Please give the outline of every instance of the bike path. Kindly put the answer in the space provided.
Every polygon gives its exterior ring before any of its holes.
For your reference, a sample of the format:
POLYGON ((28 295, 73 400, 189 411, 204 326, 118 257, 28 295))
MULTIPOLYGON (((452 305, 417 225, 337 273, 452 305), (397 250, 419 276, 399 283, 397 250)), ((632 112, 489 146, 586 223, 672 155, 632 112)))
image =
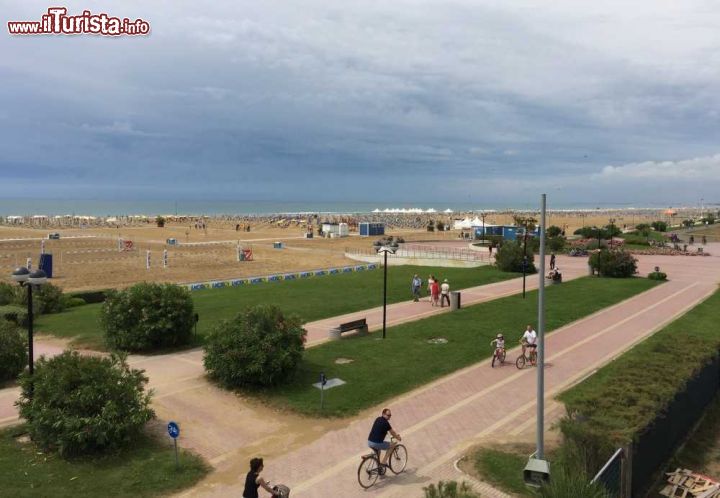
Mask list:
MULTIPOLYGON (((410 455, 409 467, 403 475, 387 477, 368 491, 362 491, 357 482, 357 470, 372 419, 380 413, 382 405, 368 411, 361 418, 340 429, 331 431, 309 444, 283 455, 266 459, 265 468, 269 478, 289 484, 295 497, 313 497, 420 496, 422 487, 436 481, 460 453, 479 441, 502 437, 517 431, 525 433, 532 429, 535 415, 536 369, 518 370, 511 364, 492 370, 486 360, 385 403, 393 409, 393 424, 403 436, 410 455)), ((720 266, 715 258, 688 258, 641 256, 640 274, 645 274, 658 265, 669 274, 671 281, 557 330, 546 338, 546 399, 549 407, 553 397, 690 309, 717 289, 720 278, 720 266)), ((182 496, 235 496, 242 490, 239 476, 235 483, 219 482, 210 478, 182 496)), ((514 360, 519 353, 517 348, 508 351, 508 358, 514 360)), ((550 412, 556 417, 563 411, 551 408, 550 412)))

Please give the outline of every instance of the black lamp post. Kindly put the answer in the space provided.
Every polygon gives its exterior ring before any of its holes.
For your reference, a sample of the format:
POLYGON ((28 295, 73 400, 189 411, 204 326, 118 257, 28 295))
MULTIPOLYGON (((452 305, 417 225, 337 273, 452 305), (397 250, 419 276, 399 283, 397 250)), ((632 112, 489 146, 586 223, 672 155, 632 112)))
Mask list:
POLYGON ((28 359, 29 373, 31 377, 34 372, 33 337, 33 287, 38 287, 47 282, 47 275, 43 270, 39 269, 32 272, 24 267, 19 267, 13 272, 12 277, 21 287, 27 287, 28 306, 27 310, 28 318, 28 351, 29 357, 28 359))
POLYGON ((390 245, 388 246, 382 246, 377 249, 377 253, 384 253, 384 281, 383 304, 383 323, 382 336, 384 340, 386 336, 386 318, 387 296, 387 259, 388 253, 395 254, 398 248, 398 245, 390 245))
POLYGON ((610 220, 609 218, 610 239, 610 249, 612 249, 613 245, 613 237, 614 225, 616 220, 615 218, 611 218, 610 220))

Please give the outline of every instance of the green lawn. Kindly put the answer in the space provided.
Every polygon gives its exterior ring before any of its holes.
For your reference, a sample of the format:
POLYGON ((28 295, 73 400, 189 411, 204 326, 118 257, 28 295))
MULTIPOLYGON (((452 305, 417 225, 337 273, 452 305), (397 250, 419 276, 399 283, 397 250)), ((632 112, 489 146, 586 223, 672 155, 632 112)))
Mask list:
POLYGON ((481 479, 495 486, 499 489, 518 496, 527 497, 533 497, 538 495, 525 485, 522 472, 528 461, 528 456, 533 450, 529 451, 527 455, 513 452, 509 452, 486 448, 482 448, 472 455, 474 467, 481 479))
POLYGON ((568 409, 582 414, 588 419, 593 430, 614 439, 614 444, 627 441, 649 424, 694 374, 712 357, 717 354, 720 343, 720 335, 717 324, 720 319, 720 291, 716 291, 713 295, 676 320, 612 362, 584 381, 564 392, 559 397, 568 409), (682 361, 678 361, 678 350, 682 348, 682 361))
POLYGON ((21 426, 0 431, 0 496, 17 498, 46 496, 56 498, 107 497, 148 497, 169 494, 189 487, 197 482, 210 470, 200 457, 183 450, 180 455, 180 468, 176 470, 172 447, 146 436, 126 450, 110 455, 88 457, 80 459, 65 460, 52 453, 44 453, 30 443, 19 443, 14 436, 22 432, 21 426))
MULTIPOLYGON (((244 307, 261 303, 274 303, 287 313, 298 313, 305 321, 313 321, 382 305, 383 277, 382 269, 348 273, 295 280, 196 291, 192 292, 196 310, 199 315, 198 332, 202 337, 218 320, 230 318, 244 307)), ((453 290, 492 283, 516 277, 518 274, 501 272, 494 265, 475 268, 442 268, 411 266, 388 267, 388 304, 411 299, 410 283, 415 272, 426 282, 429 274, 448 279, 453 290)), ((99 313, 101 304, 91 304, 69 309, 63 313, 41 316, 36 322, 36 327, 39 332, 73 339, 76 345, 104 349, 103 337, 99 327, 99 313)))
MULTIPOLYGON (((263 398, 302 413, 317 415, 319 411, 319 391, 310 385, 316 382, 321 371, 325 372, 328 378, 339 377, 348 383, 326 392, 324 415, 348 416, 490 356, 492 352, 489 342, 500 331, 504 332, 511 347, 518 341, 527 323, 535 324, 537 317, 537 292, 529 292, 525 300, 519 295, 512 296, 390 328, 384 341, 377 333, 365 337, 349 338, 324 344, 307 350, 304 354, 297 374, 291 383, 263 393, 263 398), (440 336, 448 339, 448 344, 428 344, 428 339, 440 336), (335 361, 339 358, 353 359, 352 363, 338 365, 335 361)), ((551 331, 653 287, 656 282, 641 278, 621 279, 606 279, 586 277, 546 288, 546 330, 551 331)))

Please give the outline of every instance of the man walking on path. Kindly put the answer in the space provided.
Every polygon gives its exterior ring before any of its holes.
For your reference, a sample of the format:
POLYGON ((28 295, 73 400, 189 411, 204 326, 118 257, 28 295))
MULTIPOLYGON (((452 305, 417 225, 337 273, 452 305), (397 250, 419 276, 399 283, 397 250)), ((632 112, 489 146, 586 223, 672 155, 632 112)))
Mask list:
POLYGON ((422 281, 419 276, 415 274, 412 280, 411 286, 413 295, 413 300, 414 302, 418 302, 420 297, 420 290, 422 285, 422 281))
POLYGON ((550 263, 550 268, 551 270, 555 268, 556 258, 554 251, 552 254, 551 252, 550 263))
POLYGON ((449 297, 450 287, 447 279, 443 279, 445 280, 441 286, 441 307, 444 307, 444 304, 447 299, 447 303, 449 307, 450 305, 450 301, 449 297))

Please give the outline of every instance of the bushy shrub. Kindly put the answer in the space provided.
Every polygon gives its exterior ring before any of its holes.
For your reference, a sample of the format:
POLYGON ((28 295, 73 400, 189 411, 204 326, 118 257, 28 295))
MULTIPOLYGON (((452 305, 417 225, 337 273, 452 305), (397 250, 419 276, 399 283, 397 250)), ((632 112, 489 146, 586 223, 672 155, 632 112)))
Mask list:
POLYGON ((550 225, 546 230, 546 236, 550 238, 558 237, 562 235, 562 228, 559 227, 554 225, 550 225))
POLYGON ((437 485, 433 484, 423 488, 425 498, 479 498, 479 495, 473 492, 467 482, 463 482, 458 486, 457 481, 439 481, 437 485))
POLYGON ((637 272, 637 259, 627 252, 620 250, 611 251, 606 249, 603 249, 598 252, 592 254, 589 259, 589 264, 593 270, 597 271, 599 276, 607 277, 622 278, 631 277, 637 272))
POLYGON ((164 227, 166 223, 166 219, 165 218, 161 216, 157 216, 155 221, 156 221, 157 228, 158 227, 164 227))
POLYGON ((553 473, 549 483, 544 485, 540 489, 540 496, 544 498, 610 498, 610 494, 606 491, 602 485, 598 483, 590 483, 591 479, 587 474, 563 470, 553 473))
POLYGON ((667 230, 667 223, 662 221, 655 221, 651 223, 651 227, 656 231, 661 232, 666 232, 667 230))
POLYGON ((194 322, 194 311, 192 299, 187 289, 173 284, 141 283, 121 291, 110 291, 101 310, 101 323, 104 330, 107 343, 111 348, 130 351, 147 351, 184 345, 191 341, 194 322))
POLYGON ((547 238, 546 243, 546 250, 553 252, 561 252, 564 250, 566 243, 566 239, 562 237, 550 237, 552 238, 547 238))
POLYGON ((155 414, 149 407, 151 394, 144 391, 148 379, 141 370, 134 370, 129 367, 123 356, 113 355, 109 358, 92 356, 83 356, 76 352, 67 351, 52 358, 41 357, 36 363, 33 378, 24 372, 20 377, 21 397, 18 403, 20 414, 27 422, 27 427, 31 437, 41 447, 57 451, 63 456, 71 456, 118 448, 132 440, 155 414))
POLYGON ((21 330, 13 323, 0 318, 0 381, 3 381, 15 379, 27 363, 28 359, 27 345, 25 337, 21 330))
POLYGON ((302 355, 306 331, 302 328, 302 320, 296 316, 286 316, 274 305, 258 305, 248 308, 231 319, 220 322, 210 333, 205 346, 204 365, 210 376, 226 387, 256 387, 274 385, 286 380, 294 373, 302 355))
POLYGON ((81 298, 77 297, 74 297, 65 295, 63 298, 63 304, 65 308, 70 308, 80 306, 87 304, 85 300, 81 298))
POLYGON ((648 274, 648 279, 662 281, 667 280, 667 274, 663 272, 655 271, 648 274))
POLYGON ((25 307, 14 305, 8 305, 4 306, 0 306, 0 320, 4 320, 12 322, 19 326, 23 327, 27 327, 28 321, 27 307, 25 307))
MULTIPOLYGON (((501 271, 512 272, 523 272, 523 248, 521 243, 517 241, 506 241, 498 250, 496 256, 496 265, 501 271)), ((534 256, 532 251, 528 247, 527 256, 528 265, 526 269, 526 273, 535 273, 536 269, 534 265, 534 256)))
MULTIPOLYGON (((42 314, 58 313, 64 310, 64 299, 62 291, 60 288, 48 282, 42 285, 33 288, 33 313, 42 314)), ((28 292, 27 287, 15 286, 15 295, 13 303, 17 305, 27 307, 28 292)))
POLYGON ((14 285, 4 282, 0 282, 0 306, 12 304, 15 302, 15 289, 19 286, 14 285))

